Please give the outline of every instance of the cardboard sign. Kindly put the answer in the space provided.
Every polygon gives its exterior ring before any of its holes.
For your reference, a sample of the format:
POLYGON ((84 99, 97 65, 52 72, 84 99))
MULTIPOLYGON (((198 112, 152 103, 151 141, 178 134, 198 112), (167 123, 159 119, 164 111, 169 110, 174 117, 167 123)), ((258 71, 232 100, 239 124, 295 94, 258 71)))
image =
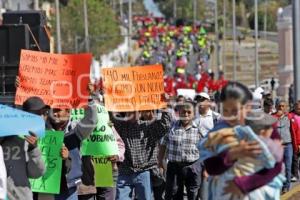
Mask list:
POLYGON ((165 107, 166 103, 162 101, 161 97, 164 92, 163 69, 161 65, 148 65, 150 66, 130 67, 108 68, 102 68, 101 73, 103 77, 104 94, 105 102, 105 107, 110 111, 115 111, 120 112, 129 111, 148 110, 159 109, 165 107))
POLYGON ((112 170, 112 163, 105 158, 101 157, 92 157, 92 161, 94 168, 94 174, 95 186, 98 187, 114 187, 114 184, 112 170))
POLYGON ((31 189, 33 192, 46 193, 55 194, 59 194, 60 190, 60 186, 62 165, 62 159, 60 154, 63 143, 64 137, 64 133, 60 131, 47 131, 45 136, 39 139, 38 146, 42 153, 42 159, 44 160, 46 167, 46 173, 41 177, 37 179, 30 179, 31 189))
POLYGON ((104 106, 98 105, 97 106, 97 111, 98 121, 97 126, 94 131, 90 136, 90 137, 82 141, 81 150, 82 155, 103 156, 107 156, 118 155, 118 148, 115 136, 114 136, 112 128, 108 125, 109 120, 109 116, 107 111, 104 106))
POLYGON ((177 89, 177 95, 181 95, 185 97, 186 98, 190 98, 191 100, 195 100, 194 99, 196 95, 196 91, 193 89, 177 89))
POLYGON ((82 155, 104 156, 106 156, 118 155, 118 148, 117 144, 116 139, 111 128, 107 125, 102 125, 104 126, 97 126, 96 130, 91 134, 89 138, 82 141, 81 151, 82 155))
POLYGON ((45 133, 45 122, 43 118, 37 115, 29 113, 24 111, 0 104, 0 136, 22 135, 29 135, 29 131, 31 131, 36 134, 38 135, 36 136, 42 137, 45 133))
POLYGON ((34 96, 38 96, 42 98, 47 105, 56 108, 72 108, 81 107, 87 104, 88 96, 87 86, 89 82, 90 66, 92 58, 92 54, 76 54, 64 55, 33 51, 23 50, 21 52, 19 71, 20 84, 16 93, 15 104, 20 105, 29 97, 34 96))

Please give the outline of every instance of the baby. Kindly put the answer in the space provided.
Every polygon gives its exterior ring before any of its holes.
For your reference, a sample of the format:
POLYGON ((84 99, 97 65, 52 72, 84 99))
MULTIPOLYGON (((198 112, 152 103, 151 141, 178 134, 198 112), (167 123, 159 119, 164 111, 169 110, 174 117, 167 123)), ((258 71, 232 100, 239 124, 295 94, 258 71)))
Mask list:
MULTIPOLYGON (((274 168, 275 164, 283 160, 283 148, 280 141, 275 141, 270 138, 273 131, 272 125, 276 123, 276 119, 269 115, 262 112, 258 111, 256 112, 252 112, 247 116, 246 123, 247 126, 237 126, 233 128, 228 128, 220 130, 219 131, 210 133, 206 141, 200 147, 200 158, 204 159, 220 153, 228 149, 232 146, 238 145, 240 141, 257 141, 260 147, 261 147, 262 153, 255 158, 249 157, 245 157, 237 160, 232 167, 217 179, 213 179, 218 183, 211 182, 221 189, 214 192, 219 193, 212 196, 222 197, 223 200, 230 199, 231 195, 229 194, 223 194, 228 181, 232 181, 236 177, 251 175, 265 168, 268 169, 274 168), (221 132, 232 132, 234 133, 231 139, 224 140, 220 140, 218 134, 221 132)), ((275 177, 270 183, 247 194, 242 197, 239 197, 235 199, 249 199, 279 200, 281 188, 285 179, 285 177, 281 174, 275 177)))

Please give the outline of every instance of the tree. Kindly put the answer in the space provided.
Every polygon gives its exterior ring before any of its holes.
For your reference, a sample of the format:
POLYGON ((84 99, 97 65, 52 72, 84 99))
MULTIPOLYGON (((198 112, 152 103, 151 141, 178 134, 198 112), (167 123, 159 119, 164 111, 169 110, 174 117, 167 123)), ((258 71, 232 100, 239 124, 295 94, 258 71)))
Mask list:
MULTIPOLYGON (((183 0, 185 1, 180 0, 176 0, 177 1, 177 17, 178 19, 193 20, 193 0, 183 0)), ((172 18, 173 16, 173 10, 174 0, 157 0, 156 2, 158 3, 159 7, 162 12, 166 17, 167 18, 172 18)), ((197 11, 196 16, 197 20, 199 20, 204 21, 205 17, 205 10, 206 12, 205 1, 207 0, 196 0, 197 2, 197 11)))
MULTIPOLYGON (((87 3, 88 15, 89 29, 91 52, 97 56, 101 54, 106 53, 115 48, 119 44, 123 41, 123 37, 120 34, 120 30, 118 22, 117 17, 110 6, 106 2, 97 0, 88 0, 87 3)), ((67 6, 61 6, 60 10, 61 20, 62 44, 62 48, 64 53, 71 53, 75 51, 75 38, 77 38, 78 44, 82 43, 84 36, 84 29, 83 0, 73 0, 69 1, 67 6)), ((55 18, 51 23, 53 28, 52 32, 55 34, 55 18)), ((84 48, 79 45, 79 51, 84 53, 84 48)))
MULTIPOLYGON (((264 28, 264 16, 267 14, 267 31, 276 31, 277 29, 276 25, 277 19, 277 11, 280 6, 281 8, 284 2, 282 1, 270 1, 268 4, 267 9, 267 13, 266 13, 265 12, 265 6, 263 5, 258 7, 258 28, 259 30, 263 30, 264 28)), ((255 17, 254 9, 252 9, 248 20, 251 29, 254 29, 255 17)))

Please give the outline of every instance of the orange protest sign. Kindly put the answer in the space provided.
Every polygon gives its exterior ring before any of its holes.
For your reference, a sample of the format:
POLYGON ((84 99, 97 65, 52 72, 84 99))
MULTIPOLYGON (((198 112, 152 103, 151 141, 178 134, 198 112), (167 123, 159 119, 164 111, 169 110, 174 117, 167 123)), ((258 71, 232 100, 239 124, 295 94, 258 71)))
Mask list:
POLYGON ((25 50, 21 51, 19 70, 20 85, 17 89, 15 104, 20 105, 29 97, 34 96, 40 96, 45 102, 48 105, 55 108, 74 108, 81 107, 87 104, 88 96, 87 86, 89 82, 89 76, 90 66, 92 58, 91 54, 69 54, 64 55, 25 50))
POLYGON ((162 101, 162 94, 164 93, 163 70, 162 65, 151 65, 147 66, 128 67, 110 68, 103 68, 102 73, 104 90, 105 106, 109 111, 116 111, 120 112, 129 111, 148 110, 159 109, 165 107, 166 103, 162 101))

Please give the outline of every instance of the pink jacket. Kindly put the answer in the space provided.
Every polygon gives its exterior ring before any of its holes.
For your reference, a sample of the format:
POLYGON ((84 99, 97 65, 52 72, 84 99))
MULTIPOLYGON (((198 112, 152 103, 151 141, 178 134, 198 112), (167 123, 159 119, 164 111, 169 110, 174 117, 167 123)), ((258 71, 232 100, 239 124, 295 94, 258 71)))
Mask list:
POLYGON ((122 162, 124 161, 125 148, 125 145, 123 141, 114 127, 112 127, 113 132, 115 137, 116 138, 119 152, 118 156, 119 158, 119 160, 117 161, 122 162))

